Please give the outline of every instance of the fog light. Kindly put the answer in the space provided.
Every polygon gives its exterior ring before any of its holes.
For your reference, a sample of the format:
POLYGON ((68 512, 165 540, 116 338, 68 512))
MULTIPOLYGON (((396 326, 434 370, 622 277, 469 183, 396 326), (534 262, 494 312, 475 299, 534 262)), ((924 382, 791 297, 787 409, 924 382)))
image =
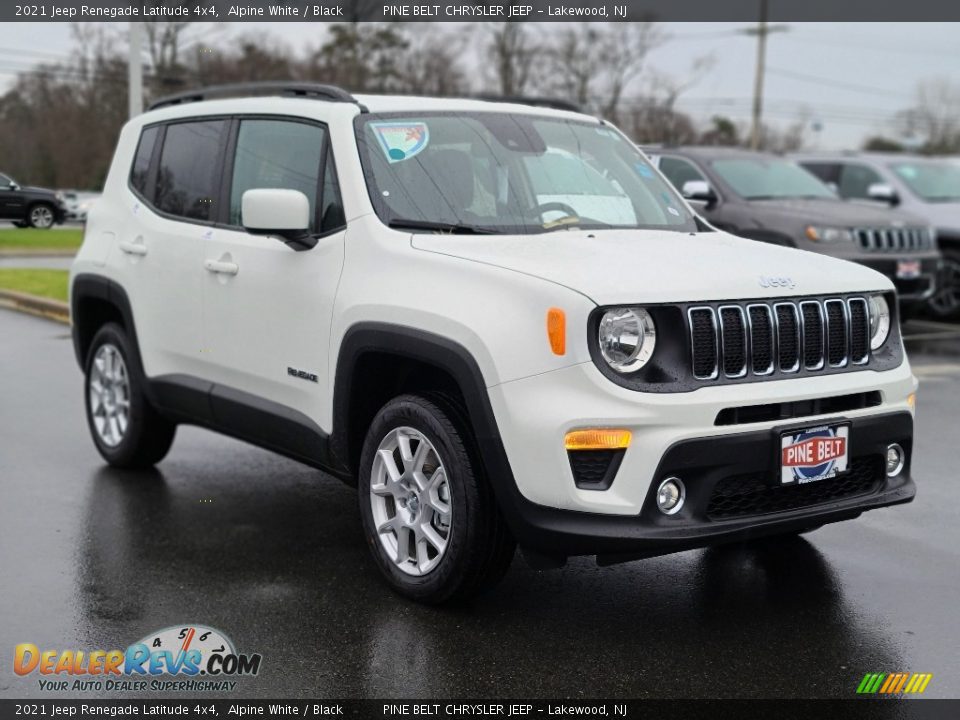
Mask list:
POLYGON ((657 492, 657 504, 660 511, 668 515, 676 514, 682 507, 685 497, 685 489, 684 485, 680 479, 675 477, 670 477, 661 482, 657 492))
POLYGON ((905 459, 905 455, 904 451, 900 445, 895 443, 888 446, 886 454, 886 475, 889 477, 894 477, 900 474, 904 466, 905 459))

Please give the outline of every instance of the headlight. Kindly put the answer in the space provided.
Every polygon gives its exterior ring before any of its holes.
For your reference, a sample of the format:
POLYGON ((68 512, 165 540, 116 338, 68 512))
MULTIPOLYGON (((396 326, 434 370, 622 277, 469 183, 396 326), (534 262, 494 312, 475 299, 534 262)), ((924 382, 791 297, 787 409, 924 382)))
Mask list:
POLYGON ((869 312, 871 339, 870 344, 872 350, 877 350, 883 345, 889 335, 890 327, 890 310, 886 299, 881 295, 874 295, 869 298, 869 312))
POLYGON ((64 201, 64 197, 62 193, 58 191, 58 192, 55 193, 55 198, 62 203, 64 201))
POLYGON ((853 242, 853 234, 849 229, 830 227, 826 227, 808 226, 805 231, 806 237, 811 240, 815 241, 831 243, 836 242, 853 242))
POLYGON ((599 324, 598 337, 601 355, 611 368, 620 373, 629 373, 639 370, 648 362, 653 353, 656 342, 656 329, 653 319, 647 310, 640 308, 621 307, 608 309, 602 317, 599 324))

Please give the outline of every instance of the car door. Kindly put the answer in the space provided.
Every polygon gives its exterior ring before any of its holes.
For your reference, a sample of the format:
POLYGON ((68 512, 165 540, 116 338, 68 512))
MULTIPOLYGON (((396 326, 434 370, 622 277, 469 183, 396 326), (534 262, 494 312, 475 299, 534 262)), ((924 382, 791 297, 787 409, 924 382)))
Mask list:
MULTIPOLYGON (((333 303, 344 257, 345 222, 326 126, 319 123, 280 117, 242 117, 234 120, 224 179, 225 226, 212 229, 203 241, 204 349, 208 377, 217 385, 216 394, 275 414, 292 409, 317 423, 330 401, 327 379, 329 337, 333 303), (303 251, 294 250, 278 238, 247 233, 242 226, 241 202, 244 191, 258 188, 278 188, 302 191, 311 203, 311 232, 319 237, 316 247, 303 251)), ((238 417, 217 417, 218 421, 229 425, 238 417)), ((215 395, 214 414, 219 414, 215 395)))
POLYGON ((119 260, 113 264, 119 282, 129 296, 145 371, 151 377, 176 375, 202 377, 202 282, 201 237, 213 226, 228 120, 201 118, 145 128, 141 135, 131 170, 129 185, 134 194, 130 215, 123 224, 98 226, 99 231, 114 234, 119 260))
POLYGON ((844 162, 841 167, 838 180, 838 194, 845 199, 855 199, 870 200, 869 189, 872 185, 886 182, 877 171, 865 164, 853 162, 844 162))
POLYGON ((663 155, 659 158, 658 167, 676 189, 682 193, 683 184, 690 181, 700 181, 707 182, 717 196, 717 201, 709 207, 700 206, 696 208, 698 212, 713 225, 718 228, 732 232, 736 231, 736 224, 732 221, 727 203, 723 202, 718 188, 698 166, 688 159, 677 156, 663 155))
POLYGON ((15 188, 14 180, 0 173, 0 218, 7 219, 20 219, 23 215, 24 210, 21 192, 15 188), (14 187, 10 187, 13 183, 14 187))

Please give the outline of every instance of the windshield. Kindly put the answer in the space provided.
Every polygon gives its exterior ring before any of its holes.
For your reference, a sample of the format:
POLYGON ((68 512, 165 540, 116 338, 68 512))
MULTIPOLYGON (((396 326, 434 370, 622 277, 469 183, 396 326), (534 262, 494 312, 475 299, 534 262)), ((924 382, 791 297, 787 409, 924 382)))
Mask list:
POLYGON ((416 114, 362 114, 356 121, 357 138, 368 189, 378 216, 388 225, 410 229, 494 233, 535 233, 567 228, 654 228, 690 232, 696 231, 695 219, 679 196, 663 180, 634 146, 617 132, 597 122, 583 122, 544 117, 485 112, 461 113, 448 112, 416 114))
POLYGON ((712 166, 720 176, 738 195, 747 200, 759 200, 789 198, 835 198, 834 193, 812 174, 793 163, 775 158, 739 158, 713 161, 712 166))
POLYGON ((931 202, 944 202, 960 200, 960 167, 947 163, 923 162, 894 162, 890 167, 912 192, 922 199, 931 202))

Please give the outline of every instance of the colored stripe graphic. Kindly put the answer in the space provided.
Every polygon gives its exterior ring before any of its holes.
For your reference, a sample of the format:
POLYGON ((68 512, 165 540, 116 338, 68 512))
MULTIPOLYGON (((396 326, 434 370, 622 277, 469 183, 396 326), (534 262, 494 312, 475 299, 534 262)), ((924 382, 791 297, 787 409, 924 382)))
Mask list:
POLYGON ((859 694, 919 694, 924 692, 932 677, 931 673, 870 673, 866 673, 855 691, 859 694))

